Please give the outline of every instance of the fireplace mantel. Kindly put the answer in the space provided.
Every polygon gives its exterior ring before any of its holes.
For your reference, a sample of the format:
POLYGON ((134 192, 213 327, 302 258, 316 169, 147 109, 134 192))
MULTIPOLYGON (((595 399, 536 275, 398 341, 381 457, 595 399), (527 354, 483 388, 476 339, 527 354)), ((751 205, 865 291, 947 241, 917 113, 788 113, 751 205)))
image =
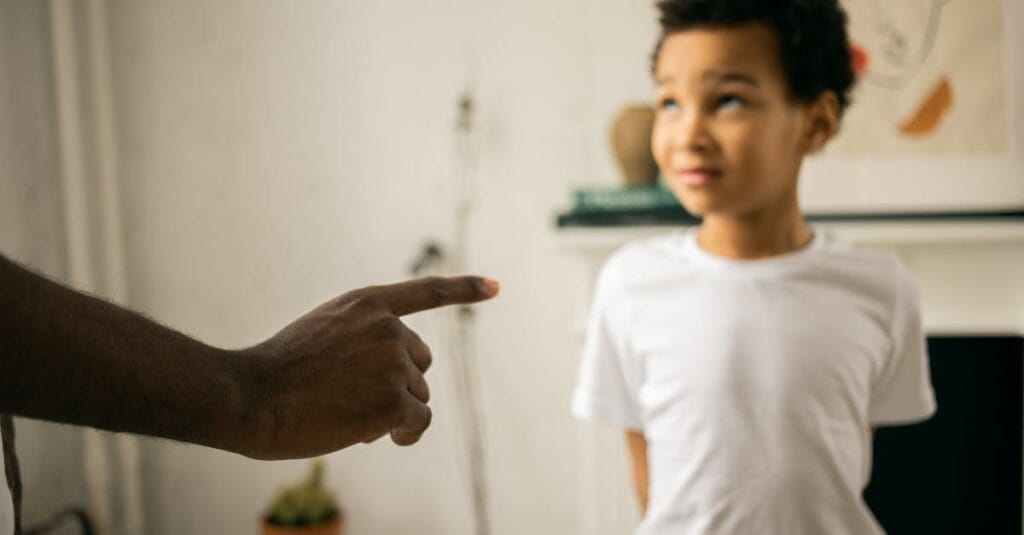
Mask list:
MULTIPOLYGON (((935 245, 986 244, 1024 245, 1024 220, 980 220, 892 221, 888 220, 814 223, 814 225, 830 229, 856 243, 891 248, 935 245)), ((688 226, 651 225, 647 226, 576 227, 562 227, 557 232, 557 240, 560 249, 585 253, 613 250, 630 241, 658 235, 688 226)))

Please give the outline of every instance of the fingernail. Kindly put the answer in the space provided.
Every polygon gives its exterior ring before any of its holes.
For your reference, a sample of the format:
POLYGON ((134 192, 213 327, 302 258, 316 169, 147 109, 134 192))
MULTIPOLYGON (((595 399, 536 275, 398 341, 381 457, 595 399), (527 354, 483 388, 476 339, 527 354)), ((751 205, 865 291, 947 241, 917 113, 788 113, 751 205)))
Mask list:
POLYGON ((496 295, 500 289, 500 284, 495 280, 488 278, 482 278, 483 283, 486 288, 489 295, 496 295))

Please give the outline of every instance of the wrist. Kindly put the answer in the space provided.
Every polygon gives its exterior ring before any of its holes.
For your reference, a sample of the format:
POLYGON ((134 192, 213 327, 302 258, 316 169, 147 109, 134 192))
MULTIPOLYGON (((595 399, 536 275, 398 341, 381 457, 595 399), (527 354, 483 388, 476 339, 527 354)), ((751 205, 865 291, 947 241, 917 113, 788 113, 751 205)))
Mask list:
POLYGON ((211 446, 257 459, 262 448, 263 425, 261 423, 264 419, 260 393, 264 390, 261 370, 263 361, 256 347, 238 350, 217 350, 216 360, 220 365, 220 369, 226 393, 222 409, 211 429, 211 446))

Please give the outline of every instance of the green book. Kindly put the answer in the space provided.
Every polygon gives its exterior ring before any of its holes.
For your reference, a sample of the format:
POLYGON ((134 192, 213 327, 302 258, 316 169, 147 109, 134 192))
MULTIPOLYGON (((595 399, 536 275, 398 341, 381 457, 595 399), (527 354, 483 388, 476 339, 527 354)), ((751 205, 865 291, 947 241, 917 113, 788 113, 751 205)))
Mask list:
POLYGON ((573 212, 577 213, 606 212, 618 212, 636 210, 645 210, 671 208, 680 208, 681 206, 669 189, 659 185, 652 186, 588 188, 579 188, 574 190, 574 201, 573 212))

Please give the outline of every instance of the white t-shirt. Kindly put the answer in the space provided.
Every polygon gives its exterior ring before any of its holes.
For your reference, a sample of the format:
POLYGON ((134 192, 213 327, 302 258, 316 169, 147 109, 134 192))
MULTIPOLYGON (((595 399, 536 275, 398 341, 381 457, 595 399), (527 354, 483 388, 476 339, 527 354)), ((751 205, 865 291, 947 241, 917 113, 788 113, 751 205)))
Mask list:
POLYGON ((767 259, 740 261, 713 256, 699 247, 694 230, 637 243, 618 251, 605 265, 598 279, 573 408, 574 415, 643 431, 648 443, 649 504, 637 535, 773 534, 778 535, 861 535, 883 532, 861 498, 871 473, 872 427, 921 421, 935 412, 916 288, 908 271, 892 257, 859 249, 817 228, 813 242, 800 251, 767 259))
POLYGON ((6 471, 3 442, 0 440, 0 535, 12 535, 14 532, 14 516, 12 498, 8 486, 6 475, 6 471))

